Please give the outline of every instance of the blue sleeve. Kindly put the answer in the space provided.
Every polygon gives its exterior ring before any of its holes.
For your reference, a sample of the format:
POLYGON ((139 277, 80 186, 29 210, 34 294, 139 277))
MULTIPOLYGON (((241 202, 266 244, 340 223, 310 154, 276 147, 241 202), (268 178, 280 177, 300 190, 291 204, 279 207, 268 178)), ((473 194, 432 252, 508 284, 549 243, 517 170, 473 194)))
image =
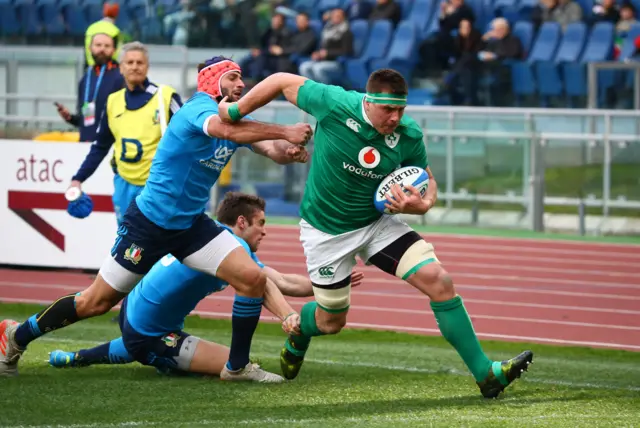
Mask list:
POLYGON ((218 115, 218 107, 216 102, 211 99, 208 100, 202 96, 193 100, 184 108, 189 108, 188 114, 185 115, 188 122, 189 130, 199 135, 209 136, 204 129, 204 125, 206 120, 213 115, 218 115))
POLYGON ((101 121, 98 127, 97 136, 96 140, 92 145, 89 153, 80 167, 78 171, 71 179, 83 182, 89 178, 93 174, 109 151, 115 140, 108 124, 108 118, 105 110, 102 116, 101 121))

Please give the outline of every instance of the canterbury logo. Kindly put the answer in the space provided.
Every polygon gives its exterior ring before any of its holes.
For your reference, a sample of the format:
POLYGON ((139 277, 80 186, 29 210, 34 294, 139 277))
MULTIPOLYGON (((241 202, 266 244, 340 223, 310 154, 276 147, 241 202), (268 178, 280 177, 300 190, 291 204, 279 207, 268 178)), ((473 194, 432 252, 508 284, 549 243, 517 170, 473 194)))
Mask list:
POLYGON ((321 267, 319 270, 319 275, 322 277, 332 277, 334 274, 334 268, 329 266, 325 267, 321 267))

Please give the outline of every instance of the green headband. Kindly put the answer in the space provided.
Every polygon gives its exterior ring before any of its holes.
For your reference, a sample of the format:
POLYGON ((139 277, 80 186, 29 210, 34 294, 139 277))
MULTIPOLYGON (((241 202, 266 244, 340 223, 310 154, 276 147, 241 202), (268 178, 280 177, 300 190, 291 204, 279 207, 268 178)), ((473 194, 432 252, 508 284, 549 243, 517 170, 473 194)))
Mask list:
POLYGON ((385 104, 405 106, 407 103, 407 96, 405 95, 394 94, 384 93, 366 93, 365 97, 365 101, 370 103, 381 104, 385 104))

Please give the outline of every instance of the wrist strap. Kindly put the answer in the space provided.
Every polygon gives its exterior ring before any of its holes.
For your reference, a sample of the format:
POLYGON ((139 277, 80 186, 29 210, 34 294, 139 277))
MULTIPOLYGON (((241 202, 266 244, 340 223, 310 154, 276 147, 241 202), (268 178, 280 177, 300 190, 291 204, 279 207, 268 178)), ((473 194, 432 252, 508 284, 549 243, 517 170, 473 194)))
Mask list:
POLYGON ((232 121, 239 121, 243 117, 240 113, 239 108, 237 103, 234 103, 229 107, 228 112, 230 117, 232 121))
POLYGON ((283 322, 287 320, 290 316, 297 314, 298 313, 294 311, 294 312, 289 313, 283 320, 283 322))

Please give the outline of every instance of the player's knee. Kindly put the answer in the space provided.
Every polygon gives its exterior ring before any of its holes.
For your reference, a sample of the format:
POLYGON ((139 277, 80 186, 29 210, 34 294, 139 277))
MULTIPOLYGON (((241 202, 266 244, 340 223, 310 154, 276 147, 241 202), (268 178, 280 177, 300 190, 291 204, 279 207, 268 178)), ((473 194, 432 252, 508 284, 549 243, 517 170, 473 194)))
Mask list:
POLYGON ((235 287, 238 292, 249 297, 261 297, 264 295, 267 276, 261 269, 257 268, 248 269, 242 276, 242 280, 235 287))
POLYGON ((416 277, 418 284, 416 284, 417 288, 424 292, 434 301, 444 301, 449 300, 455 297, 456 293, 452 278, 444 268, 438 263, 432 263, 423 267, 417 272, 416 277))
POLYGON ((332 314, 328 314, 324 317, 322 319, 316 320, 318 328, 321 332, 328 335, 331 334, 336 334, 340 332, 345 326, 347 321, 347 312, 332 314))
POLYGON ((106 313, 114 307, 116 303, 107 297, 88 292, 83 292, 75 296, 75 306, 77 315, 82 319, 98 316, 106 313))

